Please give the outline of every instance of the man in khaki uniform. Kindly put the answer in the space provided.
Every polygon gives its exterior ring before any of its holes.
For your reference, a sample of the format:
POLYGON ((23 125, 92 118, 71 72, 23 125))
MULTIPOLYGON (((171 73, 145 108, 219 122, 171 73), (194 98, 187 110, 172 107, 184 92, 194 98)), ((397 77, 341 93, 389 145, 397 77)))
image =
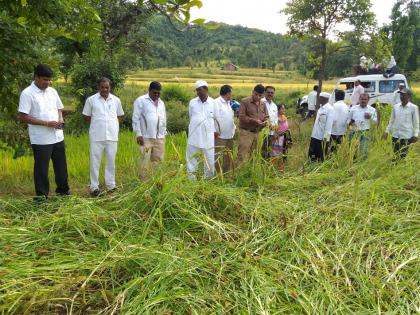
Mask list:
POLYGON ((160 99, 161 87, 160 83, 155 81, 150 83, 149 89, 148 93, 136 99, 133 106, 133 115, 132 120, 133 130, 136 134, 136 139, 139 146, 140 155, 139 162, 139 174, 142 179, 147 179, 148 173, 159 163, 163 161, 165 149, 166 123, 166 111, 164 102, 160 99))
POLYGON ((251 96, 242 99, 240 106, 239 115, 240 141, 238 151, 238 155, 237 159, 239 163, 246 161, 257 146, 259 132, 267 125, 268 113, 265 105, 261 100, 264 96, 264 85, 256 85, 251 96))

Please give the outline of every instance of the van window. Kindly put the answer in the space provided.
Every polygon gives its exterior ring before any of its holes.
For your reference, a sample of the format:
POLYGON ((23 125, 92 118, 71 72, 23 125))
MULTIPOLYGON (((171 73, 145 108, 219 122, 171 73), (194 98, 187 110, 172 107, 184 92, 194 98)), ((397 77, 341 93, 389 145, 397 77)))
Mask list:
POLYGON ((353 91, 354 83, 355 82, 340 82, 338 89, 339 87, 339 89, 344 91, 350 93, 353 91))
POLYGON ((371 93, 375 92, 376 88, 376 82, 374 81, 368 81, 366 82, 361 82, 361 84, 364 88, 365 89, 365 93, 371 93))
POLYGON ((379 82, 379 92, 382 93, 393 93, 396 89, 397 91, 398 86, 400 83, 404 83, 405 84, 404 80, 383 80, 379 82))

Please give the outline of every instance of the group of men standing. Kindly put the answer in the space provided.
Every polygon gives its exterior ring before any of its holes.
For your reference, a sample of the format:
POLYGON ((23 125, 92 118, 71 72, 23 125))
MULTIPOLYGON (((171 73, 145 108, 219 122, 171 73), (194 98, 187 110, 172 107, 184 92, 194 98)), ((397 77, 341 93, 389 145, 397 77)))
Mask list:
MULTIPOLYGON (((359 145, 355 158, 359 153, 365 159, 367 159, 369 138, 371 125, 378 123, 378 116, 375 108, 369 105, 369 94, 365 93, 361 84, 358 80, 351 98, 352 103, 350 107, 344 102, 345 96, 345 92, 341 90, 335 90, 335 103, 331 105, 329 102, 331 95, 325 92, 321 92, 319 96, 319 102, 320 106, 317 113, 311 136, 308 155, 312 161, 323 161, 328 153, 333 153, 342 142, 344 137, 347 133, 347 128, 351 128, 349 139, 358 139, 359 145)), ((398 158, 402 158, 406 156, 410 144, 417 142, 419 134, 419 111, 417 106, 410 102, 412 95, 411 91, 402 85, 395 93, 399 97, 399 101, 394 97, 395 103, 392 108, 391 117, 386 130, 384 137, 387 138, 390 132, 392 135, 393 149, 398 158)))
MULTIPOLYGON (((34 179, 36 195, 40 198, 47 198, 49 193, 49 181, 48 177, 49 161, 52 160, 57 187, 55 192, 60 195, 69 195, 69 188, 63 130, 64 122, 62 113, 63 105, 57 92, 50 86, 53 75, 52 70, 46 65, 40 64, 34 69, 34 82, 21 93, 18 111, 20 121, 28 124, 29 135, 34 155, 34 179)), ((208 178, 214 175, 215 171, 225 173, 233 169, 233 140, 236 132, 235 115, 231 105, 232 87, 228 85, 221 86, 219 98, 214 99, 209 96, 207 81, 199 80, 195 83, 196 97, 189 102, 189 122, 186 155, 188 176, 195 180, 201 152, 203 157, 204 177, 208 178)), ((98 196, 101 192, 99 185, 99 169, 104 152, 106 157, 105 174, 106 191, 111 192, 116 189, 115 174, 115 159, 117 154, 119 127, 124 117, 124 112, 119 98, 111 93, 111 80, 102 77, 99 81, 97 93, 87 98, 83 111, 84 120, 90 124, 89 132, 90 148, 90 191, 93 196, 98 196)), ((351 135, 359 137, 362 148, 367 156, 368 133, 371 123, 377 123, 376 110, 368 104, 370 95, 361 92, 357 103, 349 108, 344 102, 345 91, 335 91, 336 104, 329 105, 330 94, 323 92, 319 95, 320 107, 317 112, 310 143, 309 156, 311 160, 324 160, 328 147, 334 149, 341 143, 349 125, 353 128, 351 135)), ((139 176, 145 180, 156 165, 164 160, 167 118, 165 105, 160 96, 162 88, 160 82, 150 82, 148 93, 136 99, 133 106, 132 124, 139 150, 139 176)), ((239 110, 239 142, 237 164, 247 161, 257 147, 260 130, 279 124, 278 108, 273 100, 275 88, 271 86, 256 85, 251 96, 242 99, 239 110)), ((398 92, 401 102, 394 106, 386 133, 392 133, 394 149, 401 157, 407 155, 408 145, 417 141, 419 130, 419 118, 418 107, 410 102, 411 91, 403 87, 398 92)))
MULTIPOLYGON (((64 123, 62 112, 63 105, 56 90, 50 86, 53 73, 48 65, 40 64, 34 69, 34 82, 21 93, 18 111, 20 121, 28 124, 30 140, 34 155, 34 181, 37 198, 47 198, 49 193, 49 181, 48 177, 49 161, 52 160, 57 187, 56 193, 60 195, 69 195, 69 187, 63 129, 64 123)), ((197 97, 189 102, 189 118, 188 139, 186 151, 188 177, 194 180, 199 162, 198 153, 203 153, 204 177, 212 177, 215 171, 226 173, 233 169, 233 139, 236 131, 234 111, 231 106, 232 87, 228 85, 221 86, 219 98, 213 99, 208 95, 208 83, 200 79, 195 85, 197 97)), ((105 184, 107 193, 116 190, 115 173, 115 162, 118 145, 119 126, 123 120, 124 114, 120 99, 111 93, 111 81, 107 78, 100 78, 98 86, 98 92, 87 98, 82 112, 84 119, 89 125, 90 161, 90 191, 92 196, 97 196, 102 193, 99 186, 99 171, 103 154, 106 158, 105 169, 105 184)), ((145 180, 156 165, 164 160, 166 128, 167 121, 165 104, 160 97, 162 87, 160 82, 150 82, 148 93, 136 99, 133 105, 132 127, 136 135, 136 141, 139 146, 139 176, 145 180)), ((273 121, 277 118, 277 108, 273 101, 275 88, 256 85, 252 95, 242 101, 239 112, 240 139, 238 161, 242 162, 248 158, 257 145, 258 134, 268 123, 269 118, 273 121)))

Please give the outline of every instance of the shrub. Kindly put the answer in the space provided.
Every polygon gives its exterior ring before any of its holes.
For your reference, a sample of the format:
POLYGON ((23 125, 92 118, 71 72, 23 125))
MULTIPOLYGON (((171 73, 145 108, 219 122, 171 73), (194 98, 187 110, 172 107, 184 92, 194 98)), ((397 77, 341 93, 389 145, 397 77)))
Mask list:
POLYGON ((190 100, 194 97, 193 93, 186 87, 181 85, 164 85, 162 89, 162 99, 166 102, 173 101, 177 101, 186 104, 188 104, 190 100))
POLYGON ((176 133, 188 130, 189 118, 188 107, 187 103, 182 102, 178 101, 171 101, 164 103, 166 104, 167 120, 167 129, 169 133, 176 133))

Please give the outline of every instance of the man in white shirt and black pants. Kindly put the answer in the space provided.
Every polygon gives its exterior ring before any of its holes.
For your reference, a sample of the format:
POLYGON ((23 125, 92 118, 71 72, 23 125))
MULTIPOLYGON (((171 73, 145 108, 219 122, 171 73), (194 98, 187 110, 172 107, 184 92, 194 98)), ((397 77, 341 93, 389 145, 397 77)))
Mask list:
POLYGON ((90 123, 89 135, 90 141, 90 188, 92 197, 100 195, 99 182, 99 171, 103 153, 105 152, 106 159, 105 172, 105 185, 108 192, 112 192, 116 189, 115 176, 115 161, 117 150, 118 142, 119 124, 123 121, 124 112, 119 98, 111 94, 111 81, 107 78, 103 78, 99 80, 99 92, 87 98, 83 111, 83 115, 86 122, 90 123))
POLYGON ((28 128, 30 140, 34 155, 34 180, 36 195, 35 200, 42 200, 39 198, 48 198, 49 190, 49 181, 48 177, 49 161, 52 160, 56 184, 57 185, 56 192, 59 195, 69 195, 69 190, 67 168, 63 129, 64 125, 62 114, 63 105, 57 91, 50 86, 53 73, 49 66, 42 64, 35 67, 34 74, 34 80, 31 85, 21 92, 18 111, 20 121, 28 124, 28 128))
POLYGON ((335 90, 335 98, 336 102, 332 105, 334 109, 334 119, 331 134, 331 139, 332 139, 330 148, 330 152, 336 152, 337 148, 342 142, 343 138, 347 131, 349 111, 349 107, 347 105, 344 101, 345 97, 345 92, 342 90, 335 90))
POLYGON ((221 172, 225 173, 229 171, 233 168, 233 140, 235 133, 234 112, 231 106, 230 101, 232 97, 232 87, 228 85, 223 85, 220 90, 220 96, 215 101, 215 112, 216 130, 219 135, 215 140, 216 160, 215 165, 217 173, 221 172))
POLYGON ((219 136, 215 128, 215 104, 213 99, 208 96, 208 85, 206 81, 198 80, 195 85, 196 89, 197 97, 191 100, 189 104, 189 116, 190 120, 188 133, 187 152, 186 151, 187 169, 188 175, 190 179, 196 179, 195 172, 197 171, 198 165, 197 153, 201 151, 204 156, 203 163, 204 173, 204 177, 207 178, 214 176, 214 159, 215 149, 214 147, 215 141, 213 140, 219 136))
POLYGON ((323 91, 320 95, 320 107, 317 113, 315 121, 312 132, 308 155, 311 161, 324 161, 328 149, 334 117, 334 109, 329 103, 330 94, 323 91))
POLYGON ((315 115, 317 99, 318 95, 318 89, 319 89, 318 85, 316 85, 312 88, 314 89, 309 93, 307 100, 308 107, 308 111, 305 117, 305 120, 315 115))
POLYGON ((392 133, 392 140, 394 152, 399 159, 406 157, 408 150, 410 144, 417 142, 419 134, 419 111, 418 106, 410 102, 412 93, 409 89, 405 88, 399 91, 401 103, 394 105, 391 115, 389 123, 387 127, 385 136, 387 137, 390 132, 392 133))
MULTIPOLYGON (((359 137, 359 153, 363 152, 363 159, 367 159, 368 153, 369 131, 371 127, 371 123, 377 123, 378 119, 376 109, 369 105, 368 106, 369 98, 369 93, 362 93, 359 99, 359 104, 351 107, 349 115, 348 121, 352 129, 350 136, 351 139, 355 137, 359 137)), ((356 151, 355 158, 358 156, 356 151)))
POLYGON ((149 173, 156 165, 164 160, 166 129, 166 110, 164 102, 161 100, 160 96, 162 87, 159 82, 154 81, 150 83, 148 93, 136 99, 133 106, 133 111, 132 122, 133 130, 136 134, 136 140, 140 150, 139 165, 139 174, 142 179, 146 179, 149 173))

